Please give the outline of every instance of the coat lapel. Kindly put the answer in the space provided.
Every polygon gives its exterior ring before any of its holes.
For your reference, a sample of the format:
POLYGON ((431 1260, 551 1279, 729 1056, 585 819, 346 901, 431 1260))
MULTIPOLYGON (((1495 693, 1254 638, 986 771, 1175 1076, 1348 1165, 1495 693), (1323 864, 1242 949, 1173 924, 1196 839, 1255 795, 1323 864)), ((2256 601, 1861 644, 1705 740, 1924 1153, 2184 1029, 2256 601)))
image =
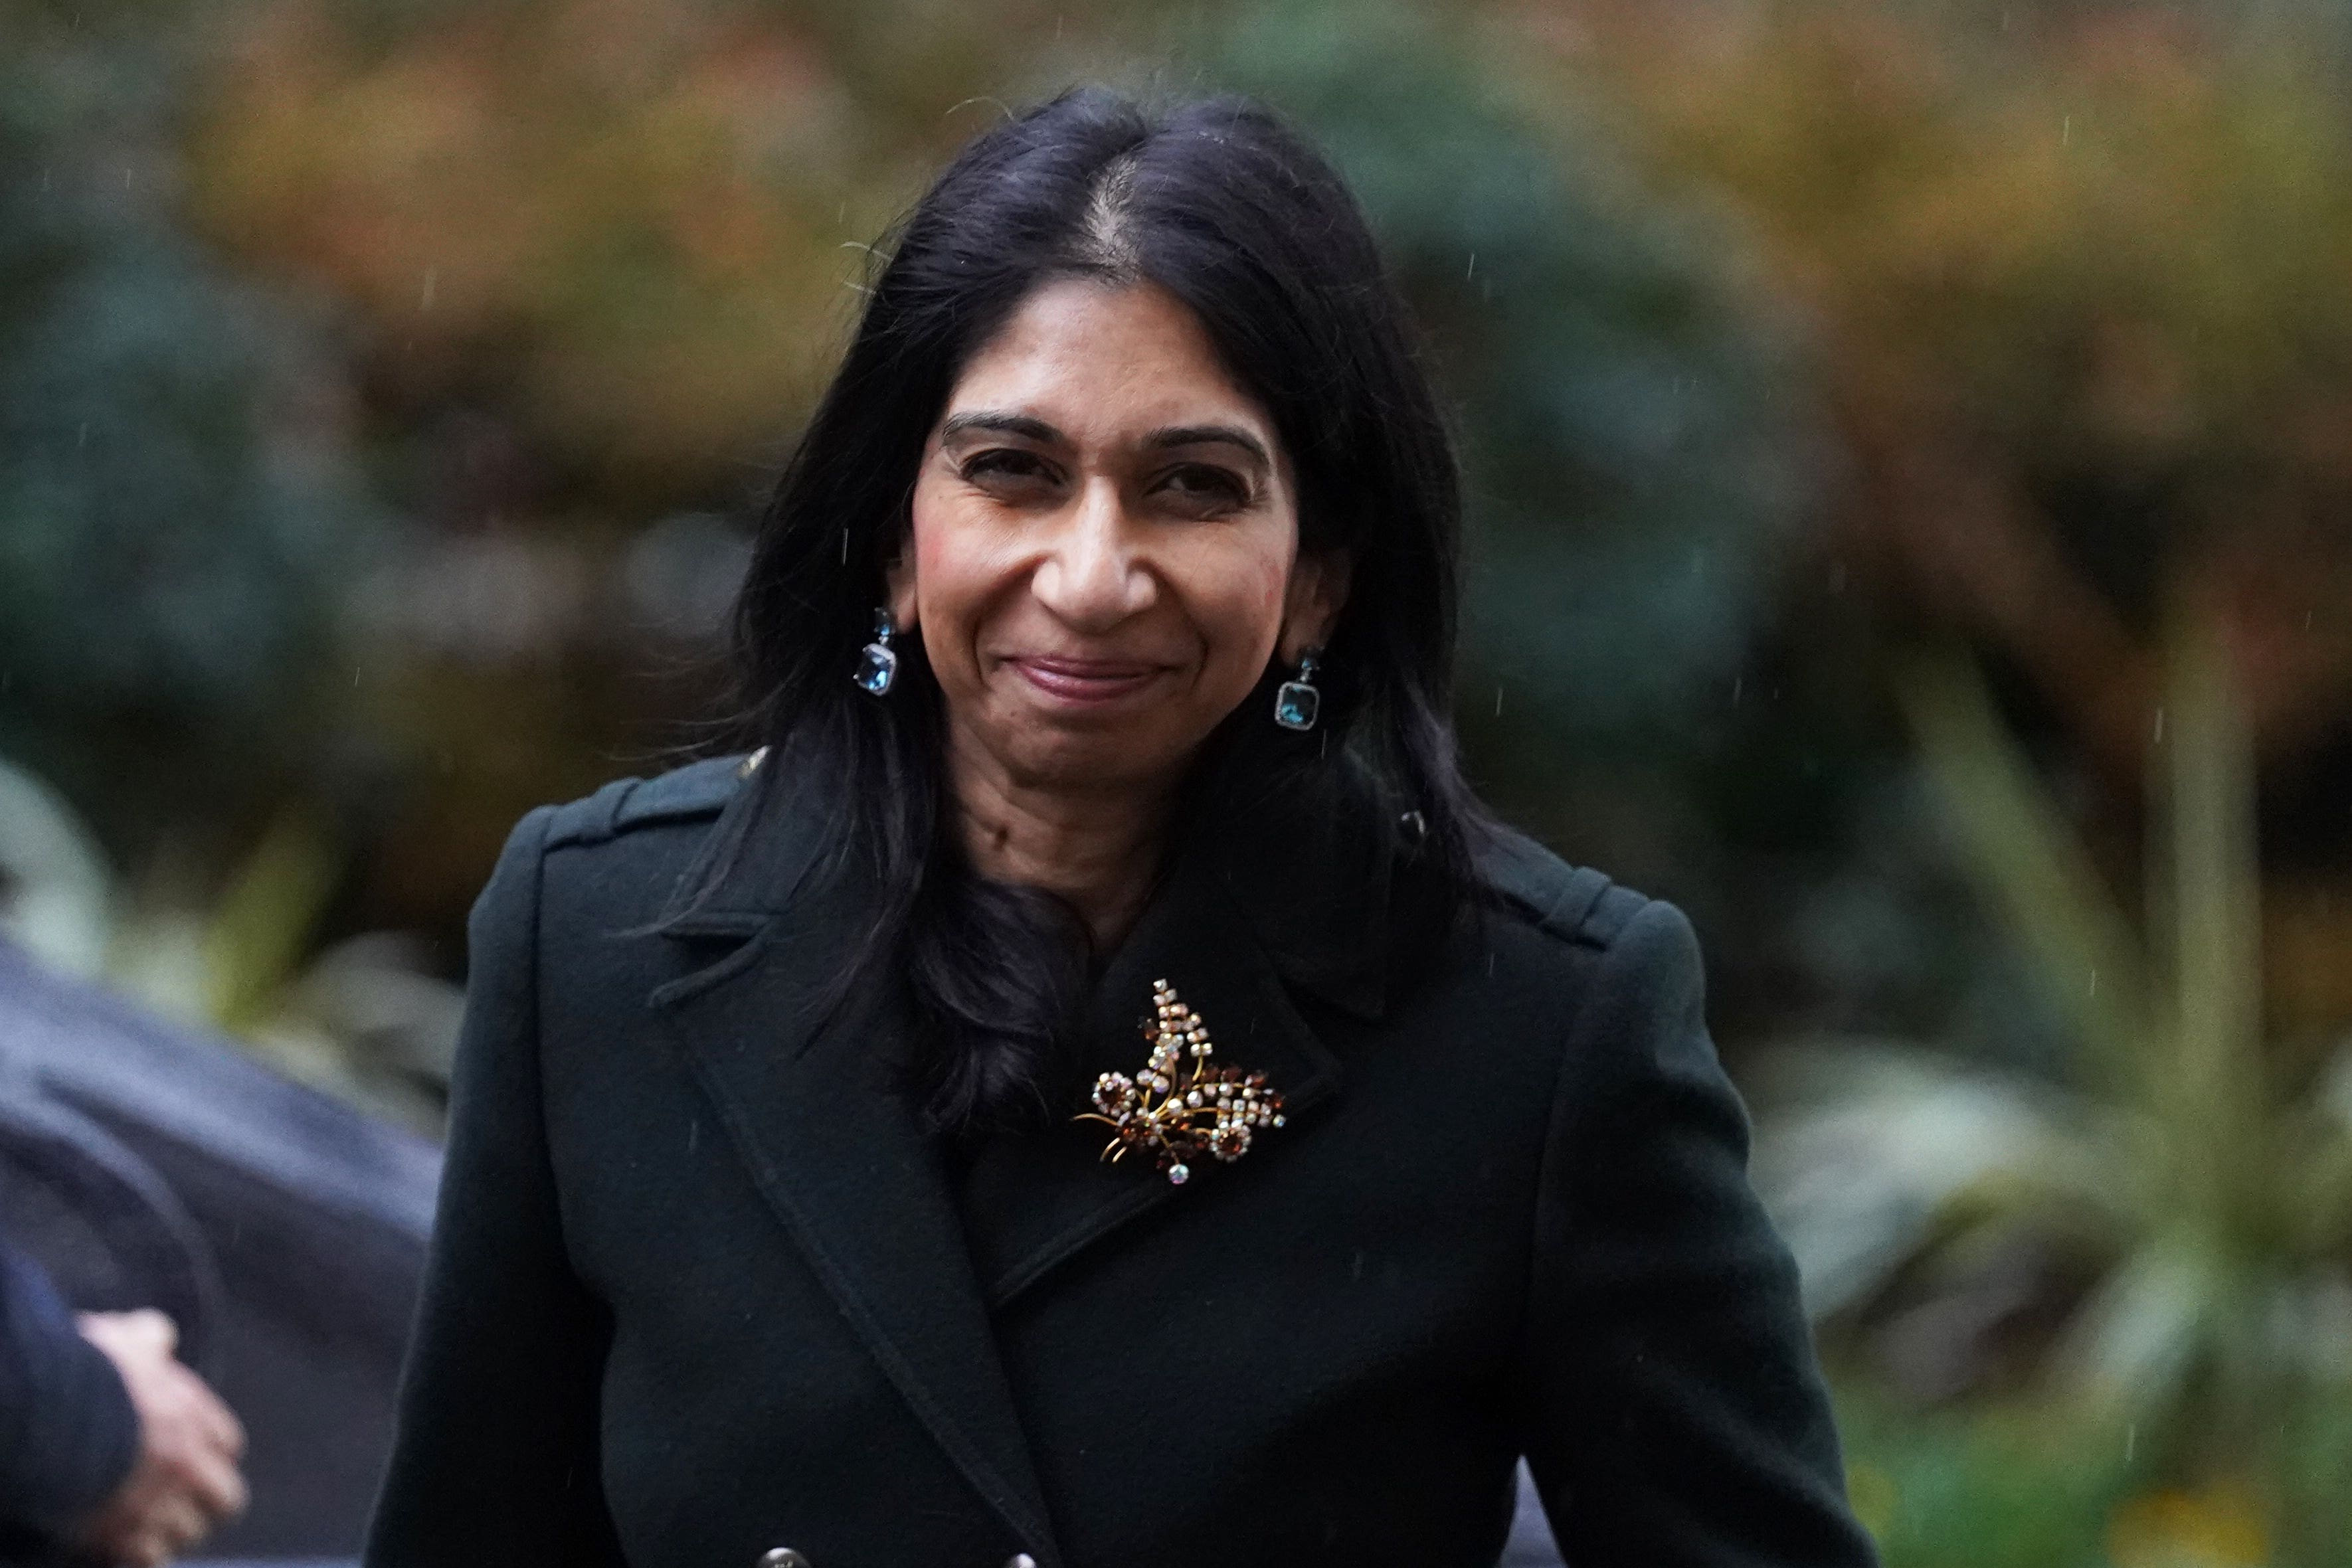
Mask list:
POLYGON ((1196 821, 1172 852, 1165 882, 1096 987, 1085 1033, 1083 1064, 1069 1102, 1045 1128, 992 1138, 975 1156, 963 1191, 971 1254, 990 1307, 1006 1307, 1074 1258, 1165 1205, 1210 1201, 1213 1188, 1245 1186, 1313 1140, 1320 1106, 1341 1090, 1342 1066, 1292 999, 1296 989, 1363 1018, 1381 1012, 1390 862, 1385 848, 1349 838, 1337 814, 1293 806, 1196 821), (1233 1166, 1198 1159, 1186 1184, 1175 1186, 1139 1152, 1106 1161, 1107 1128, 1075 1121, 1099 1071, 1136 1072, 1149 1051, 1142 1031, 1154 982, 1165 978, 1210 1025, 1218 1062, 1263 1072, 1286 1099, 1286 1126, 1267 1133, 1233 1166))
MULTIPOLYGON (((740 940, 742 946, 655 993, 652 1001, 721 1117, 765 1199, 916 1416, 1026 1549, 1045 1564, 1060 1555, 933 1140, 925 1137, 894 1075, 903 1058, 904 1021, 895 997, 853 998, 827 1019, 818 1016, 825 988, 872 916, 856 877, 814 864, 816 834, 805 821, 778 832, 752 832, 739 871, 703 908, 668 928, 677 941, 740 940), (783 910, 757 908, 790 890, 783 910), (747 886, 756 891, 748 904, 729 890, 747 886)), ((729 810, 755 811, 760 791, 744 789, 729 810)))
POLYGON ((1307 1148, 1322 1104, 1340 1091, 1341 1067, 1292 999, 1297 990, 1357 1017, 1377 1018, 1383 1007, 1393 843, 1349 836, 1347 817, 1305 790, 1235 817, 1195 818, 1171 852, 1162 885, 1095 988, 1082 1040, 1083 1071, 1067 1103, 1042 1129, 988 1141, 968 1170, 960 1214, 934 1140, 925 1137, 897 1077, 908 1042, 901 1002, 894 994, 852 998, 826 1018, 820 1003, 874 917, 871 882, 821 852, 840 838, 814 803, 790 800, 775 768, 732 799, 709 839, 714 851, 739 849, 733 868, 692 913, 665 926, 667 940, 719 944, 719 954, 649 998, 721 1116, 764 1197, 913 1412, 1026 1548, 1050 1568, 1060 1555, 989 1318, 1081 1253, 1169 1202, 1199 1201, 1307 1148), (1211 1025, 1221 1061, 1265 1073, 1286 1098, 1286 1123, 1230 1167, 1204 1159, 1189 1184, 1174 1186, 1142 1156, 1105 1162, 1100 1124, 1073 1122, 1097 1071, 1139 1068, 1152 982, 1166 978, 1211 1025))
POLYGON ((1248 1183, 1265 1163, 1283 1158, 1284 1145, 1311 1134, 1315 1108, 1340 1088, 1341 1068, 1290 1001, 1262 948, 1196 866, 1181 866, 1112 960, 1094 993, 1084 1039, 1084 1062, 1070 1101, 1045 1128, 994 1136, 976 1155, 965 1186, 974 1263, 991 1307, 1003 1307, 1085 1249, 1165 1204, 1202 1201, 1212 1186, 1248 1183), (1286 1127, 1266 1133, 1252 1150, 1228 1167, 1208 1158, 1192 1162, 1192 1180, 1176 1186, 1140 1152, 1112 1162, 1102 1157, 1108 1132, 1100 1124, 1074 1122, 1097 1072, 1138 1071, 1149 1051, 1142 1031, 1154 981, 1164 978, 1209 1023, 1219 1062, 1264 1072, 1286 1099, 1286 1127))

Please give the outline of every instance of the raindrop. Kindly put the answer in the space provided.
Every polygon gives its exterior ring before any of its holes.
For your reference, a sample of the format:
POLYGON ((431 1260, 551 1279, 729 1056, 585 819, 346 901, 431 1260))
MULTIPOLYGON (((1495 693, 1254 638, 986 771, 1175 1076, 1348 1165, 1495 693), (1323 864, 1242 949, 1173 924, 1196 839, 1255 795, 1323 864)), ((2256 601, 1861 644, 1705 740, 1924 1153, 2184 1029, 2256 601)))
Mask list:
POLYGON ((1503 705, 1503 686, 1498 683, 1496 693, 1494 713, 1496 716, 1499 717, 1502 712, 1503 705))
POLYGON ((2155 744, 2160 744, 2164 741, 2166 713, 2161 706, 2155 709, 2153 731, 2153 739, 2155 744))
POLYGON ((429 311, 434 306, 437 278, 437 267, 428 267, 423 275, 419 308, 420 313, 429 311))

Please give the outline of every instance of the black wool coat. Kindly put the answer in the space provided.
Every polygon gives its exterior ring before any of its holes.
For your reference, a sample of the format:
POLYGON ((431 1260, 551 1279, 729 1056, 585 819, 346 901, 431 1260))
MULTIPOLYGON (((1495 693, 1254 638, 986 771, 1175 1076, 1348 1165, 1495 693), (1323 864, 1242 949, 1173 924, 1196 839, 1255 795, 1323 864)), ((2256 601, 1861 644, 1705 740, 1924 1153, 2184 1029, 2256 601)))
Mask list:
POLYGON ((793 800, 791 780, 723 758, 525 817, 473 915, 473 968, 440 1207, 391 1462, 365 1552, 369 1568, 630 1564, 636 1568, 999 1568, 1024 1552, 1044 1568, 1491 1565, 1504 1542, 1523 1453, 1574 1568, 1865 1568, 1873 1552, 1844 1505, 1839 1451, 1786 1254, 1745 1179, 1748 1124, 1705 1030, 1699 948, 1684 914, 1511 838, 1486 856, 1492 904, 1442 928, 1418 922, 1403 851, 1350 852, 1312 821, 1186 841, 1094 992, 1083 1075, 1140 1068, 1152 983, 1165 978, 1209 1022, 1220 1061, 1263 1072, 1287 1098, 1286 1120, 1231 1165, 1201 1159, 1180 1186, 1139 1157, 1103 1162, 1104 1128, 1069 1121, 992 1140, 955 1176, 903 1089, 904 1006, 892 985, 814 1009, 863 934, 871 899, 854 873, 830 873, 822 803, 793 800), (689 917, 659 925, 681 874, 747 821, 738 866, 689 917))

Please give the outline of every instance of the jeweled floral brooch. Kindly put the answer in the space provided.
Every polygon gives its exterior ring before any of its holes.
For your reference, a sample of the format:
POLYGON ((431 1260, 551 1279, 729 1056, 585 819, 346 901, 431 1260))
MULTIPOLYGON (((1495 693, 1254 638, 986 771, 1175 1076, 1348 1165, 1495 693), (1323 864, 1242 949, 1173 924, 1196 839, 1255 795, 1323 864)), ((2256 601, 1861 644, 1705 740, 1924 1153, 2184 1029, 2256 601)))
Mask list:
POLYGON ((1153 983, 1154 1017, 1141 1026, 1151 1049, 1145 1068, 1134 1078, 1120 1072, 1100 1073, 1091 1093, 1096 1111, 1078 1114, 1074 1120, 1100 1122, 1115 1129, 1102 1155, 1115 1163, 1132 1148, 1150 1150, 1171 1184, 1181 1185, 1191 1177, 1190 1162, 1203 1153, 1228 1164, 1246 1154, 1258 1132, 1285 1125, 1283 1094, 1265 1086, 1265 1073, 1211 1064, 1213 1048, 1207 1025, 1163 978, 1153 983), (1181 1072, 1181 1060, 1191 1058, 1189 1077, 1181 1072))

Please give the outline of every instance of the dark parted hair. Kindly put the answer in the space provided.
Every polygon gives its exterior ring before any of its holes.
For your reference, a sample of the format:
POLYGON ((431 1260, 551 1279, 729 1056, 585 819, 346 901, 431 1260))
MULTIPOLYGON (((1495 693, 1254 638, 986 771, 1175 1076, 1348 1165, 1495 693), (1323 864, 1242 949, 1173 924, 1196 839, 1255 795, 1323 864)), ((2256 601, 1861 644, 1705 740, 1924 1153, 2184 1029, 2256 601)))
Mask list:
POLYGON ((772 748, 744 832, 781 810, 830 811, 829 841, 875 876, 881 892, 856 972, 842 977, 841 995, 880 977, 908 986, 918 1027, 917 1090, 934 1129, 971 1133, 1055 1107, 1091 955, 1076 914, 1050 894, 982 879, 962 852, 944 772, 942 698, 914 636, 901 640, 895 688, 878 701, 849 680, 884 593, 885 568, 907 542, 920 455, 963 365, 1039 286, 1068 277, 1157 285, 1197 312, 1228 373, 1268 412, 1295 468, 1302 552, 1340 547, 1352 554, 1352 588, 1322 660, 1320 725, 1298 735, 1271 722, 1275 666, 1212 737, 1186 790, 1186 820, 1308 800, 1370 833, 1403 834, 1437 884, 1467 892, 1479 810, 1461 778, 1448 713, 1457 601, 1459 489, 1455 454, 1405 316, 1351 193, 1320 153, 1261 104, 1224 96, 1156 111, 1111 90, 1079 88, 993 126, 965 147, 880 247, 855 339, 778 481, 761 520, 732 625, 746 738, 772 748))

